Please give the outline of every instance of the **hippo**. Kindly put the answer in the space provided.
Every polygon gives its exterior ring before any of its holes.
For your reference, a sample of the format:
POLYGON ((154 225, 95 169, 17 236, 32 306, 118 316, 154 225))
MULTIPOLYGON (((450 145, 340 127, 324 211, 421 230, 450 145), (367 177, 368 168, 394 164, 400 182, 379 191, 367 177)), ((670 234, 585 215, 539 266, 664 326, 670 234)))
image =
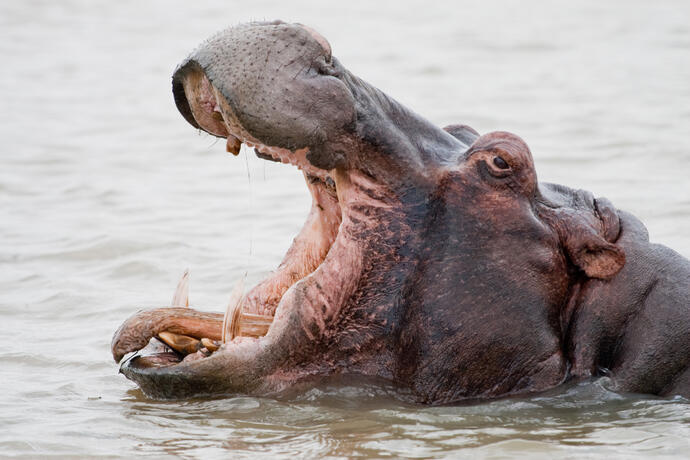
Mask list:
POLYGON ((585 191, 538 181, 530 149, 519 136, 501 131, 482 134, 461 123, 441 129, 346 70, 332 54, 329 41, 308 26, 274 21, 234 26, 210 38, 177 67, 171 81, 176 106, 191 126, 226 140, 227 151, 236 154, 244 143, 261 158, 299 167, 312 197, 311 213, 276 271, 250 290, 236 289, 227 314, 201 312, 187 306, 185 282, 181 284, 172 307, 143 310, 128 318, 112 337, 111 350, 121 372, 151 398, 185 398, 201 395, 270 394, 340 376, 357 376, 390 382, 409 398, 422 404, 443 404, 538 393, 572 382, 583 382, 606 376, 613 391, 690 397, 690 262, 671 249, 650 242, 645 227, 636 217, 585 191))

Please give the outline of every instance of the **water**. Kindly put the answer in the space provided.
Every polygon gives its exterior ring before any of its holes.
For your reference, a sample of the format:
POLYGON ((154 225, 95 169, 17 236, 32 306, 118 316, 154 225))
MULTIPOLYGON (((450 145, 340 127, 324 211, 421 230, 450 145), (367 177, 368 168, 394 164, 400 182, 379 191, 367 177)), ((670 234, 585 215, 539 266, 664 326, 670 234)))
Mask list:
POLYGON ((310 201, 300 174, 292 168, 225 154, 223 143, 194 132, 173 107, 169 78, 176 63, 213 31, 247 20, 280 18, 312 25, 330 40, 335 54, 348 68, 437 123, 465 122, 482 132, 499 129, 517 132, 531 145, 540 179, 588 189, 641 217, 654 239, 690 258, 690 6, 687 2, 489 2, 347 2, 215 1, 32 1, 0 2, 0 333, 0 456, 121 456, 174 454, 205 458, 265 455, 280 457, 486 457, 573 458, 686 457, 690 443, 690 406, 686 400, 617 395, 606 390, 602 382, 575 386, 536 397, 454 407, 425 408, 401 403, 384 383, 339 381, 275 398, 234 398, 172 402, 150 401, 120 375, 108 352, 114 329, 137 308, 167 305, 183 269, 190 268, 192 305, 221 311, 236 280, 247 271, 250 286, 266 275, 278 262, 305 218, 310 201))

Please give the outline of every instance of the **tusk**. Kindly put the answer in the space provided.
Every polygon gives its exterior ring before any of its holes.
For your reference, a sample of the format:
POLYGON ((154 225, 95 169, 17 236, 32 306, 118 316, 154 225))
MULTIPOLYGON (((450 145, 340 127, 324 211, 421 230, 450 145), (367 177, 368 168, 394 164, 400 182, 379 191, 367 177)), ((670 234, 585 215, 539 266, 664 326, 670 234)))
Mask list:
POLYGON ((171 303, 172 307, 189 307, 189 269, 186 269, 183 274, 178 284, 171 303))
POLYGON ((221 343, 226 343, 239 336, 258 338, 266 335, 273 321, 273 316, 253 314, 243 312, 244 290, 244 280, 246 277, 246 272, 244 277, 238 281, 234 288, 224 316, 222 328, 222 338, 221 343))
POLYGON ((222 330, 222 343, 226 343, 227 341, 231 340, 237 335, 238 317, 241 310, 242 301, 244 300, 244 281, 246 277, 246 273, 236 284, 232 291, 228 305, 224 316, 222 330))
POLYGON ((158 334, 159 339, 178 352, 189 354, 194 353, 200 348, 200 341, 192 337, 177 334, 167 331, 163 331, 158 334))
POLYGON ((236 335, 240 335, 246 337, 258 338, 266 335, 272 323, 274 318, 273 316, 252 314, 241 312, 237 321, 237 325, 233 329, 237 330, 236 335))

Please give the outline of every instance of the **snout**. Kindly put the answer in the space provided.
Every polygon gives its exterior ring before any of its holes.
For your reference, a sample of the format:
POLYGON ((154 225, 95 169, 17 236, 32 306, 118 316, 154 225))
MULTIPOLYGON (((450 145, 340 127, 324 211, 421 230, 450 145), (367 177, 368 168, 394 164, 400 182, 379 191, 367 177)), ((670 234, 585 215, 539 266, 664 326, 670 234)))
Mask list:
POLYGON ((177 69, 173 76, 173 92, 178 109, 189 123, 215 136, 224 137, 232 136, 242 142, 297 151, 308 148, 308 157, 316 166, 331 170, 335 156, 333 150, 334 140, 351 128, 355 120, 354 102, 351 92, 339 78, 332 58, 330 45, 319 33, 299 24, 289 24, 276 21, 268 23, 253 23, 230 28, 216 35, 196 49, 177 69))

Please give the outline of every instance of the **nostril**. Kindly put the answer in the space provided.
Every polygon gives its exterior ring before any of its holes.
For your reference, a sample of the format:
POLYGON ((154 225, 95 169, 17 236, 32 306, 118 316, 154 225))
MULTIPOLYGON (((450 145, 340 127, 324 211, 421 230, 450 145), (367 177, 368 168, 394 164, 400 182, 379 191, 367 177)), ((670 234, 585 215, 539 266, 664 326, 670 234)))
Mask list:
POLYGON ((297 24, 301 27, 307 31, 320 45, 327 53, 327 61, 330 61, 331 55, 332 54, 331 47, 328 41, 320 34, 313 29, 309 27, 302 24, 297 24))
POLYGON ((321 57, 316 60, 314 65, 318 74, 322 75, 333 76, 337 74, 336 70, 333 66, 329 58, 325 57, 321 57))

